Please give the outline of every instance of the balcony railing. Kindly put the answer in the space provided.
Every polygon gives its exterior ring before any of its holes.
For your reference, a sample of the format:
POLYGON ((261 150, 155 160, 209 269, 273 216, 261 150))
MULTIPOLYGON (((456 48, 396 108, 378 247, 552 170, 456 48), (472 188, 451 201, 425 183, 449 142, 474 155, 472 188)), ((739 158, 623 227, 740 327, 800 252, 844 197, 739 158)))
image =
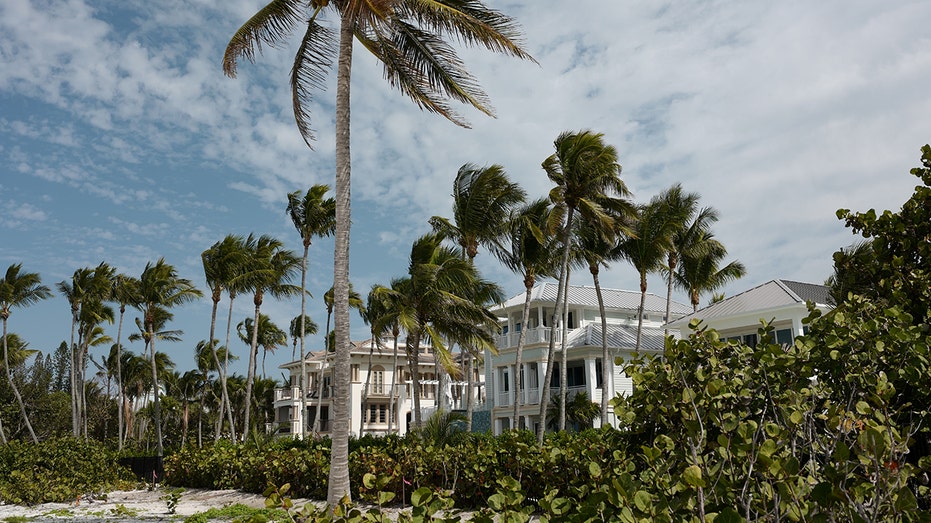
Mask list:
MULTIPOLYGON (((522 405, 540 404, 540 388, 529 388, 521 391, 522 405)), ((499 392, 496 396, 496 401, 495 405, 499 407, 512 405, 513 397, 513 390, 506 392, 499 392)), ((577 393, 586 391, 586 385, 580 386, 571 386, 567 388, 567 400, 571 400, 577 393)), ((558 397, 560 388, 558 387, 550 387, 550 398, 558 397)))
MULTIPOLYGON (((534 328, 526 329, 525 334, 525 345, 540 343, 548 343, 550 339, 550 333, 551 331, 549 327, 538 327, 534 328)), ((518 344, 520 332, 512 332, 497 336, 495 341, 497 348, 502 349, 516 347, 518 344)), ((562 338, 560 329, 556 330, 556 342, 560 343, 562 338)))

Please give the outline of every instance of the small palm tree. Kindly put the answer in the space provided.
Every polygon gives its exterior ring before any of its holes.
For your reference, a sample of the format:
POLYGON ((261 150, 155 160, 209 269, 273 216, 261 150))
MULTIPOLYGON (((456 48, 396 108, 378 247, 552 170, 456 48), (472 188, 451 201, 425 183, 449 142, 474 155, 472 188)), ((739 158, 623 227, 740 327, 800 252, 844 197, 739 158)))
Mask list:
POLYGON ((266 378, 265 363, 266 355, 270 350, 273 354, 278 347, 287 344, 287 334, 281 329, 265 314, 261 314, 259 318, 258 327, 258 332, 254 334, 253 329, 254 322, 252 318, 246 318, 237 325, 237 331, 241 340, 246 344, 250 344, 253 337, 257 340, 257 344, 262 347, 263 351, 262 366, 262 378, 266 378))
POLYGON ((675 283, 677 287, 688 292, 693 309, 697 311, 701 294, 715 291, 723 287, 728 283, 742 277, 747 271, 740 261, 733 261, 721 268, 720 263, 727 254, 725 247, 715 239, 710 232, 704 232, 696 240, 698 247, 682 255, 681 262, 675 277, 675 283))
MULTIPOLYGON (((313 185, 302 197, 300 191, 296 191, 288 195, 288 202, 287 211, 294 225, 301 237, 303 246, 303 255, 301 269, 301 310, 298 318, 300 322, 304 322, 306 317, 306 278, 308 267, 308 253, 313 237, 320 237, 329 236, 335 231, 335 209, 336 203, 334 198, 325 198, 326 193, 330 191, 329 185, 313 185)), ((300 337, 300 353, 301 369, 298 384, 301 399, 305 397, 306 364, 305 339, 307 332, 307 326, 302 323, 298 328, 298 332, 304 332, 300 337)), ((300 436, 303 440, 306 435, 306 424, 303 425, 300 436)))
POLYGON ((7 323, 13 309, 29 306, 51 296, 51 291, 48 287, 41 284, 41 279, 38 273, 22 272, 22 264, 13 264, 8 267, 4 276, 0 281, 0 317, 3 321, 3 341, 4 361, 8 382, 20 408, 24 423, 33 441, 39 443, 31 424, 21 395, 13 380, 8 348, 7 331, 7 323))
POLYGON ((117 382, 118 400, 118 436, 118 449, 122 450, 124 439, 123 397, 122 374, 121 364, 122 360, 122 329, 126 306, 132 306, 139 301, 138 289, 139 281, 134 277, 122 274, 116 274, 112 280, 111 299, 119 304, 119 317, 117 337, 115 345, 115 354, 113 360, 115 364, 115 373, 117 382))

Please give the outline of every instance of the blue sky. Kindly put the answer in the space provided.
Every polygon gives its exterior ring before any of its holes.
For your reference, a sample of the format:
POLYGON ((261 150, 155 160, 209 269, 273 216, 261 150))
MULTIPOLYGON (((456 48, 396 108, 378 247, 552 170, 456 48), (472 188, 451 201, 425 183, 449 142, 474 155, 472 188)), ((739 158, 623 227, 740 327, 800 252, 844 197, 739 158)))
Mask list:
MULTIPOLYGON (((359 48, 354 61, 352 111, 353 184, 352 281, 360 292, 404 273, 411 241, 427 231, 430 215, 449 215, 452 178, 463 163, 500 164, 536 198, 551 188, 540 166, 560 131, 586 129, 598 131, 619 150, 624 179, 640 203, 677 181, 721 212, 715 232, 749 274, 725 290, 729 295, 778 277, 820 283, 831 273, 831 253, 855 240, 834 215, 837 209, 899 208, 917 182, 907 171, 918 163, 920 146, 929 142, 931 66, 930 3, 923 1, 670 2, 578 0, 574 2, 490 1, 489 5, 515 17, 523 26, 527 48, 539 65, 467 49, 462 54, 493 100, 497 120, 462 108, 474 128, 467 130, 420 111, 386 84, 376 63, 359 48)), ((300 139, 291 114, 287 77, 294 49, 266 49, 256 65, 242 63, 236 80, 224 77, 219 63, 230 35, 264 4, 256 1, 6 0, 0 10, 0 269, 19 262, 50 286, 69 278, 75 269, 106 261, 126 274, 139 275, 146 263, 162 257, 204 289, 200 252, 227 234, 273 234, 299 252, 300 241, 285 213, 285 194, 318 183, 333 183, 333 74, 330 88, 317 96, 313 122, 319 138, 311 152, 300 139)), ((50 351, 70 335, 68 303, 58 295, 39 305, 12 313, 9 325, 36 349, 50 351)), ((174 327, 185 331, 184 342, 162 345, 182 370, 192 367, 191 348, 208 335, 210 302, 206 299, 176 311, 174 327)), ((332 241, 322 239, 311 246, 309 314, 322 326, 326 319, 321 297, 332 281, 332 241)), ((521 291, 520 281, 482 252, 478 266, 511 295, 521 291)), ((299 310, 299 302, 267 300, 262 310, 283 328, 299 310)), ((620 263, 601 277, 603 285, 636 290, 636 274, 620 263)), ((251 299, 237 299, 235 322, 251 314, 251 299)), ((269 374, 291 356, 286 347, 268 361, 269 374)), ((367 329, 354 317, 353 338, 365 338, 367 329)), ((246 347, 234 340, 231 350, 245 359, 246 347)), ((653 277, 649 290, 662 294, 662 282, 653 277)), ((321 335, 309 339, 310 349, 320 349, 321 335)), ((573 283, 590 283, 581 272, 573 283)))

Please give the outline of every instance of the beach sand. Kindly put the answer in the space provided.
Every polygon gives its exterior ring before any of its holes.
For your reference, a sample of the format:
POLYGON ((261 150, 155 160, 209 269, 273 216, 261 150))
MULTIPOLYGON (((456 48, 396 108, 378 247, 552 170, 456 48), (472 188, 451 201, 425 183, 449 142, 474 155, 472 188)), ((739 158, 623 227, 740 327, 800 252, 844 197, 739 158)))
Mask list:
MULTIPOLYGON (((32 521, 119 521, 123 522, 138 521, 183 521, 185 517, 206 511, 211 508, 221 508, 239 503, 254 508, 265 508, 265 496, 234 490, 187 489, 181 494, 173 515, 169 513, 168 504, 165 497, 169 489, 159 487, 153 490, 114 491, 100 497, 106 499, 90 499, 86 497, 71 503, 48 503, 31 506, 0 504, 0 522, 12 517, 25 517, 32 521)), ((294 499, 295 506, 303 505, 308 500, 294 499)))

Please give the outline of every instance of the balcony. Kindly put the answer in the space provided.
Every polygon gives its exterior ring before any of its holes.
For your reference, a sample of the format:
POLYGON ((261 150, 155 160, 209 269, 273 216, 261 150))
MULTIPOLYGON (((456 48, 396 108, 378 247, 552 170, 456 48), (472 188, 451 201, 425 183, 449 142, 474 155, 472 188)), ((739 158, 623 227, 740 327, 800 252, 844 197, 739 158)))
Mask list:
MULTIPOLYGON (((525 330, 525 346, 528 345, 542 343, 548 343, 550 339, 550 327, 537 327, 525 330)), ((495 343, 498 349, 503 349, 517 347, 519 340, 520 332, 512 332, 505 334, 496 336, 495 343)), ((560 343, 562 338, 561 335, 561 330, 557 329, 556 336, 556 343, 560 343)))

